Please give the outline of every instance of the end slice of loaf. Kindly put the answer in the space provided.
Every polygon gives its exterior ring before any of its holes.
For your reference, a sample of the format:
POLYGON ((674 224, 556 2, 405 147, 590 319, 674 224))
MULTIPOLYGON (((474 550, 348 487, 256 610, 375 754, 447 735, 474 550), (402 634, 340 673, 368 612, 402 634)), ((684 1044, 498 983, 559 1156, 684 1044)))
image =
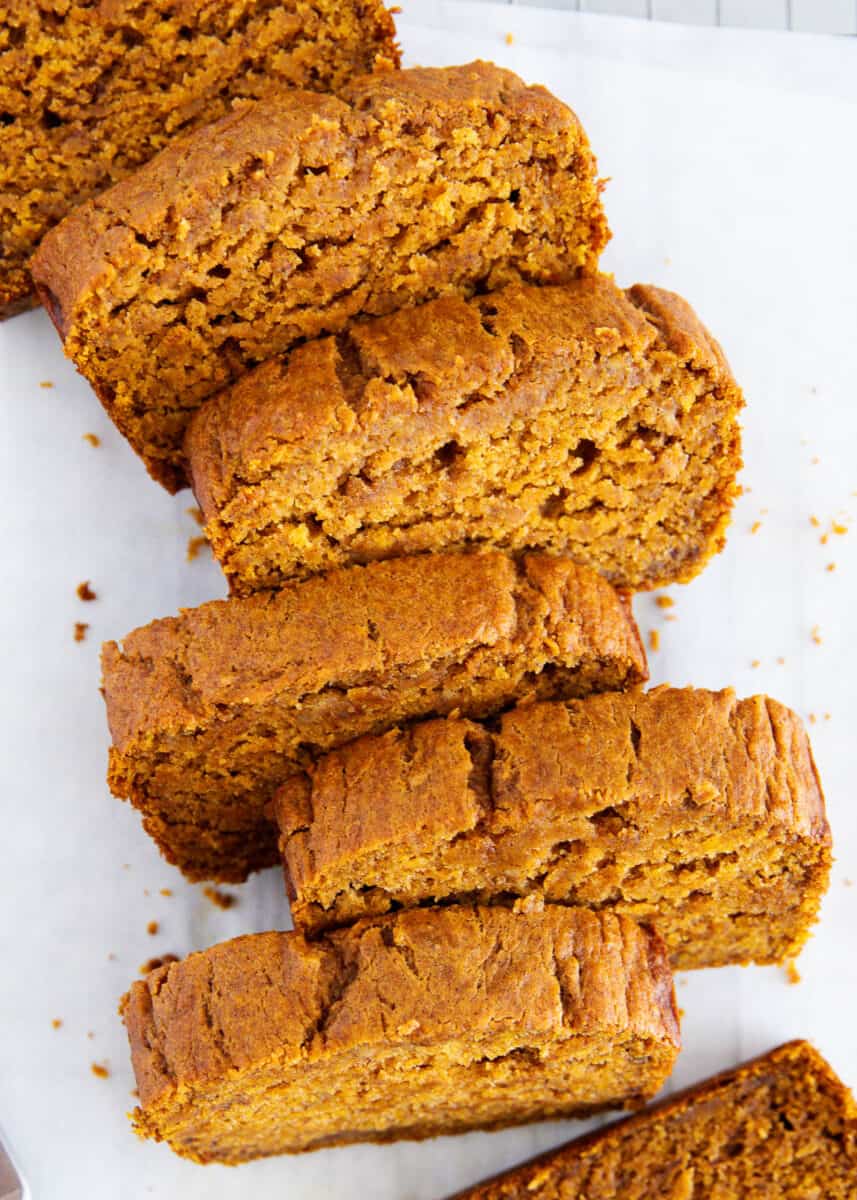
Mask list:
POLYGON ((289 92, 246 106, 167 149, 135 175, 78 210, 47 236, 33 261, 33 277, 71 357, 155 478, 174 490, 185 483, 182 437, 189 418, 201 402, 253 366, 306 338, 340 331, 358 314, 377 315, 447 293, 464 294, 517 280, 562 281, 594 266, 607 237, 593 155, 576 116, 556 98, 490 63, 387 73, 355 81, 336 97, 289 92))
POLYGON ((142 628, 103 649, 103 685, 112 740, 108 781, 115 794, 132 800, 164 854, 191 878, 243 879, 249 871, 278 862, 275 828, 264 812, 277 786, 320 754, 364 733, 383 731, 403 719, 454 712, 484 717, 527 697, 569 696, 634 685, 646 677, 645 657, 632 616, 622 598, 594 572, 565 560, 533 555, 520 562, 495 554, 422 556, 351 568, 249 598, 213 602, 142 628))
POLYGON ((852 1200, 857 1182, 857 1107, 850 1092, 819 1053, 805 1041, 794 1041, 689 1089, 641 1113, 576 1140, 493 1179, 460 1192, 454 1200, 640 1200, 694 1200, 739 1197, 743 1200, 771 1200, 772 1196, 818 1200, 852 1200))
POLYGON ((311 933, 372 913, 469 898, 508 904, 520 898, 613 910, 657 925, 676 968, 776 962, 797 954, 816 917, 831 865, 831 841, 822 793, 805 730, 796 714, 766 696, 737 701, 733 692, 661 688, 650 692, 528 705, 504 715, 497 731, 460 719, 429 721, 354 742, 330 754, 282 787, 274 806, 295 925, 311 933))
POLYGON ((49 5, 42 0, 13 0, 0 15, 0 106, 3 152, 0 162, 0 318, 32 303, 32 282, 26 265, 42 236, 74 207, 133 171, 177 135, 228 114, 235 98, 253 99, 285 87, 335 92, 354 76, 399 63, 392 18, 379 0, 277 0, 239 0, 233 3, 177 3, 173 0, 49 5))
POLYGON ((740 461, 739 410, 744 402, 720 348, 680 296, 640 284, 625 293, 602 275, 547 288, 518 284, 468 300, 450 296, 353 326, 349 333, 312 342, 257 368, 204 405, 191 423, 185 445, 193 487, 206 521, 206 533, 235 593, 243 594, 340 565, 417 552, 491 545, 510 551, 537 549, 566 554, 597 569, 617 586, 635 591, 691 579, 723 545, 740 461))
POLYGON ((364 923, 310 943, 296 932, 244 936, 160 969, 134 984, 122 1003, 140 1099, 134 1122, 140 1135, 166 1141, 179 1154, 201 1162, 235 1163, 267 1155, 299 1152, 351 1142, 419 1138, 636 1105, 657 1091, 672 1068, 680 1044, 675 1003, 667 958, 658 936, 616 915, 555 908, 536 914, 466 908, 416 912, 364 923))

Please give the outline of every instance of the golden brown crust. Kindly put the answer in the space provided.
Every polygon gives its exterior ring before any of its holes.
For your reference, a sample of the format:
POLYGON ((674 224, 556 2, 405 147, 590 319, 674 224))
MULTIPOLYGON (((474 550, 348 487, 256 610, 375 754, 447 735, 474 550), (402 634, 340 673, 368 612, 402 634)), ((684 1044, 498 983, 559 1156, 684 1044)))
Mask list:
POLYGON ((0 19, 0 111, 3 117, 3 157, 0 167, 0 318, 30 305, 33 299, 27 262, 44 233, 76 205, 125 176, 160 150, 173 137, 226 114, 235 98, 257 98, 284 86, 336 92, 353 76, 398 66, 399 56, 392 17, 379 0, 283 0, 275 5, 257 0, 173 2, 169 0, 82 2, 59 10, 45 0, 14 0, 0 19))
POLYGON ((195 877, 241 879, 250 870, 276 862, 276 838, 263 812, 275 786, 319 753, 365 732, 384 730, 400 719, 459 709, 470 715, 487 715, 526 696, 568 695, 633 685, 646 677, 645 658, 633 619, 620 597, 595 573, 565 560, 532 555, 518 563, 501 554, 422 556, 353 568, 245 599, 213 602, 134 631, 120 646, 110 641, 103 649, 104 692, 112 738, 110 784, 115 794, 132 799, 145 815, 147 827, 171 859, 195 877))
MULTIPOLYGON (((569 1112, 607 1104, 635 1103, 658 1089, 678 1050, 679 1034, 671 976, 658 936, 611 914, 555 909, 529 914, 467 907, 404 914, 358 925, 309 944, 297 933, 268 933, 239 938, 161 968, 134 984, 122 1004, 141 1103, 135 1115, 138 1130, 202 1161, 236 1161, 260 1153, 292 1152, 347 1140, 420 1136, 421 1119, 430 1133, 479 1126, 479 1110, 467 1111, 486 1066, 482 1054, 502 1044, 524 1064, 526 1088, 548 1108, 558 1105, 543 1085, 554 1070, 562 1077, 564 1056, 583 1064, 593 1054, 592 1076, 598 1078, 598 1053, 609 1038, 616 1061, 632 1051, 637 1057, 631 1091, 624 1095, 593 1091, 562 1096, 557 1110, 569 1112), (314 1112, 325 1109, 325 1071, 335 1072, 356 1054, 365 1078, 375 1061, 388 1063, 353 1111, 332 1102, 313 1125, 301 1111, 302 1092, 317 1079, 314 1112), (256 1090, 276 1091, 281 1098, 273 1132, 264 1146, 254 1145, 256 1090), (411 1096, 406 1128, 390 1122, 378 1098, 397 1072, 411 1096), (469 1072, 475 1089, 470 1098, 451 1083, 457 1067, 469 1072), (423 1088, 442 1099, 440 1126, 422 1100, 423 1088), (402 1067, 425 1062, 419 1085, 402 1067), (221 1116, 229 1138, 228 1148, 216 1137, 221 1116)), ((520 1120, 522 1097, 511 1092, 506 1103, 491 1109, 492 1122, 520 1120)))
POLYGON ((261 365, 207 402, 192 419, 184 444, 192 485, 205 518, 207 535, 235 594, 243 594, 337 566, 412 553, 490 545, 512 552, 535 549, 564 553, 599 570, 617 587, 638 590, 691 579, 723 543, 741 461, 737 415, 744 402, 721 351, 683 299, 640 284, 626 293, 602 275, 550 287, 518 284, 468 300, 450 296, 356 325, 345 335, 317 340, 261 365))
POLYGON ((738 701, 733 692, 661 688, 646 692, 522 706, 504 716, 497 731, 460 719, 435 720, 360 739, 322 758, 279 790, 274 804, 294 924, 310 934, 372 913, 476 897, 483 903, 523 899, 607 908, 657 924, 677 969, 792 958, 807 936, 829 879, 831 836, 806 730, 797 715, 766 696, 738 701))
POLYGON ((563 103, 489 63, 385 73, 355 81, 338 99, 294 91, 241 107, 209 128, 171 145, 132 177, 82 207, 47 236, 33 262, 33 276, 72 357, 152 472, 174 489, 182 483, 181 437, 190 416, 202 401, 258 363, 310 336, 341 330, 358 314, 377 314, 446 293, 471 294, 477 285, 497 286, 515 279, 560 280, 594 266, 607 235, 591 151, 578 121, 563 103))
POLYGON ((819 1053, 807 1041, 795 1040, 687 1089, 639 1113, 577 1139, 484 1182, 457 1193, 451 1200, 616 1200, 648 1200, 653 1196, 687 1200, 696 1195, 768 1200, 772 1196, 824 1196, 826 1200, 849 1200, 857 1173, 857 1107, 850 1092, 819 1053))

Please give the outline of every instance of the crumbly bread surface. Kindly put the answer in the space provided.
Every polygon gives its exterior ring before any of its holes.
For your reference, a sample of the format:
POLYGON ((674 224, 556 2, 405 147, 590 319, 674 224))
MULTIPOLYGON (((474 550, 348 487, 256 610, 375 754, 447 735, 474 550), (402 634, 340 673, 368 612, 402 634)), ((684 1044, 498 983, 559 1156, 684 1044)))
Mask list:
POLYGON ((134 631, 120 646, 110 641, 103 649, 104 691, 112 739, 108 782, 116 795, 132 799, 165 855, 191 878, 243 879, 250 870, 277 863, 276 830, 264 811, 278 785, 321 753, 365 733, 382 731, 401 720, 456 711, 485 717, 523 698, 578 695, 634 685, 646 677, 645 656, 628 606, 605 580, 567 560, 532 554, 519 562, 497 553, 413 557, 346 569, 247 598, 212 602, 134 631))
POLYGON ((0 121, 3 143, 0 176, 0 317, 33 303, 28 261, 43 235, 73 208, 128 174, 164 147, 174 136, 227 114, 235 97, 257 98, 283 86, 334 92, 354 75, 399 64, 393 21, 379 0, 214 0, 110 0, 77 0, 71 5, 49 0, 10 0, 0 17, 0 121))
POLYGON ((685 1091, 641 1113, 604 1128, 461 1193, 454 1200, 640 1200, 773 1200, 852 1200, 857 1186, 857 1107, 850 1092, 818 1052, 805 1041, 794 1041, 685 1091))
POLYGON ((595 264, 607 237, 593 155, 575 114, 548 92, 488 63, 460 67, 387 72, 353 82, 335 97, 289 91, 245 107, 163 151, 140 171, 75 212, 47 236, 33 262, 33 276, 71 357, 153 475, 174 491, 185 482, 182 436, 192 412, 207 398, 250 368, 306 338, 341 330, 357 315, 377 315, 446 293, 464 293, 517 280, 562 281, 595 264))
POLYGON ((635 1105, 656 1092, 672 1068, 680 1043, 670 970, 660 938, 629 920, 582 910, 550 909, 531 914, 466 907, 414 912, 362 923, 310 943, 297 933, 267 933, 238 938, 157 970, 134 984, 122 1003, 140 1099, 134 1122, 141 1135, 168 1142, 176 1152, 199 1161, 234 1163, 270 1154, 301 1151, 350 1142, 418 1138, 635 1105))
POLYGON ((294 923, 310 933, 391 909, 470 899, 508 904, 523 898, 614 910, 658 926, 676 969, 783 960, 797 954, 816 917, 831 865, 831 841, 822 794, 805 730, 796 714, 766 696, 737 701, 733 692, 661 688, 646 693, 608 694, 577 700, 529 705, 504 715, 496 732, 471 721, 450 718, 415 724, 342 746, 284 785, 274 803, 294 923))
POLYGON ((243 594, 336 566, 410 553, 491 545, 511 551, 539 549, 566 554, 597 569, 617 586, 637 591, 692 578, 723 544, 740 463, 739 409, 744 402, 721 351, 686 303, 670 292, 639 285, 624 293, 603 275, 547 287, 519 284, 467 300, 450 296, 356 325, 344 335, 317 340, 258 367, 200 408, 184 441, 192 484, 206 521, 206 533, 235 593, 243 594))

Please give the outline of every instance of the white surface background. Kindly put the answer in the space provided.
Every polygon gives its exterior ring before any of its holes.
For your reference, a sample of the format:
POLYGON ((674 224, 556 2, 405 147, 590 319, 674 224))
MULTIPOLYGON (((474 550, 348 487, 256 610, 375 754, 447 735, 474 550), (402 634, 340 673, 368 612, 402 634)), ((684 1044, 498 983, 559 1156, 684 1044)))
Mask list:
MULTIPOLYGON (((410 62, 449 64, 479 56, 493 58, 554 90, 579 111, 610 183, 605 200, 615 235, 604 262, 622 284, 649 280, 686 294, 724 345, 747 395, 745 495, 738 506, 728 550, 693 585, 675 591, 674 622, 647 597, 636 601, 641 626, 661 630, 661 651, 651 655, 653 680, 770 692, 808 716, 827 793, 838 860, 818 931, 800 960, 801 984, 790 986, 782 969, 730 969, 679 978, 685 1046, 673 1083, 682 1085, 793 1036, 810 1036, 849 1083, 857 1086, 857 954, 857 848, 854 607, 857 579, 857 528, 822 545, 808 518, 850 520, 857 512, 857 399, 853 361, 857 326, 857 41, 689 28, 486 5, 409 0, 399 22, 410 62)), ((98 687, 100 641, 225 591, 211 561, 185 562, 191 495, 169 498, 149 481, 62 352, 43 312, 0 326, 0 491, 3 668, 0 701, 3 874, 0 880, 0 1118, 39 1200, 132 1197, 309 1197, 430 1200, 578 1132, 573 1122, 385 1148, 361 1147, 228 1169, 195 1167, 131 1136, 125 1117, 133 1081, 115 1005, 142 962, 156 953, 188 951, 241 932, 289 924, 279 876, 273 871, 236 890, 238 907, 222 913, 160 860, 130 807, 109 797, 104 781, 108 737, 98 687), (88 577, 99 596, 91 605, 77 601, 75 586, 88 577), (76 619, 92 625, 83 645, 71 639, 76 619), (93 1060, 110 1065, 108 1081, 89 1073, 93 1060), (88 430, 103 438, 97 450, 81 439, 88 430)))

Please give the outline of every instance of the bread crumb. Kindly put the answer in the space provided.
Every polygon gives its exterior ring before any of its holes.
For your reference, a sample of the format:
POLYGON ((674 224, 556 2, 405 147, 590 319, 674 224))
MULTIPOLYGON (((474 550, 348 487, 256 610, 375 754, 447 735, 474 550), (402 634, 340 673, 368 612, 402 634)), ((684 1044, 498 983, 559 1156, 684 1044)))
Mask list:
POLYGON ((664 265, 668 267, 672 265, 672 261, 670 256, 665 256, 663 261, 664 265))
POLYGON ((826 569, 827 572, 831 572, 835 571, 836 567, 836 562, 831 562, 827 564, 826 569))
POLYGON ((662 595, 657 597, 656 598, 656 604, 663 609, 668 609, 674 607, 675 603, 674 599, 666 595, 662 595))
POLYGON ((198 535, 190 538, 187 545, 187 561, 192 562, 198 557, 202 548, 208 545, 208 539, 203 535, 198 535))
POLYGON ((754 669, 758 668, 761 664, 761 660, 757 659, 752 660, 750 665, 754 669))
POLYGON ((822 638, 820 632, 820 627, 817 625, 815 625, 812 630, 811 635, 811 639, 814 643, 818 645, 822 644, 822 638))
POLYGON ((197 506, 191 506, 186 509, 186 513, 191 516, 198 526, 203 527, 205 522, 204 520, 204 516, 201 509, 197 506))
POLYGON ((660 647, 660 635, 658 631, 654 629, 649 631, 649 647, 653 652, 657 652, 660 647))
POLYGON ((514 36, 511 32, 507 32, 505 36, 505 45, 511 46, 514 42, 514 36))
POLYGON ((815 515, 811 515, 809 519, 811 525, 816 528, 820 527, 821 522, 815 515))
POLYGON ((825 545, 827 544, 829 539, 829 535, 825 532, 819 539, 820 544, 825 545))
POLYGON ((831 715, 828 711, 823 714, 823 720, 828 721, 831 719, 831 715))
POLYGON ((93 1062, 91 1065, 91 1071, 94 1076, 101 1079, 107 1079, 110 1075, 110 1071, 106 1065, 93 1062))
POLYGON ((776 661, 778 665, 784 665, 786 660, 783 656, 778 656, 780 657, 777 657, 776 661))
POLYGON ((62 1027, 63 1023, 62 1019, 58 1018, 54 1018, 51 1023, 54 1030, 58 1030, 62 1027))
POLYGON ((811 460, 811 464, 814 465, 818 465, 821 459, 817 456, 813 456, 811 460))
POLYGON ((151 936, 155 936, 159 931, 159 923, 153 920, 148 923, 146 929, 147 933, 151 936))
POLYGON ((210 902, 220 909, 227 910, 234 906, 237 902, 237 897, 229 893, 220 891, 212 886, 207 886, 203 888, 203 893, 210 902))
POLYGON ((161 888, 159 895, 166 897, 172 897, 173 893, 170 888, 161 888))
POLYGON ((817 723, 817 717, 815 713, 809 713, 809 722, 813 725, 817 723))
POLYGON ((848 533, 848 527, 846 524, 838 522, 832 522, 832 532, 837 535, 842 536, 848 533))
POLYGON ((759 520, 757 520, 751 525, 750 530, 751 534, 756 534, 761 527, 763 523, 759 520))
POLYGON ((94 1039, 95 1036, 94 1031, 89 1030, 91 1031, 87 1031, 87 1038, 90 1040, 94 1039))
POLYGON ((793 960, 788 960, 785 965, 785 969, 787 980, 790 985, 796 985, 801 982, 801 977, 793 960))
POLYGON ((81 601, 88 602, 97 600, 97 595, 91 587, 89 580, 85 580, 77 586, 76 592, 78 597, 81 601))
POLYGON ((117 956, 114 952, 109 952, 107 956, 108 961, 117 961, 117 956))
POLYGON ((843 878, 843 883, 845 887, 850 888, 853 886, 853 880, 848 877, 843 878))
POLYGON ((682 1007, 678 1007, 678 1015, 680 1020, 683 1020, 686 1014, 686 1010, 682 1007))
POLYGON ((87 631, 90 627, 88 623, 80 622, 75 622, 74 627, 74 641, 78 643, 83 642, 85 639, 87 631))
POLYGON ((87 441, 94 449, 101 445, 101 439, 95 434, 91 432, 83 433, 83 440, 87 441))
POLYGON ((139 973, 144 976, 164 965, 179 961, 179 956, 171 953, 150 958, 139 967, 139 973))
POLYGON ((54 385, 53 381, 48 380, 44 380, 39 382, 39 387, 43 389, 53 389, 54 385))
POLYGON ((678 620, 677 616, 673 614, 666 614, 664 618, 665 622, 674 622, 678 620))

